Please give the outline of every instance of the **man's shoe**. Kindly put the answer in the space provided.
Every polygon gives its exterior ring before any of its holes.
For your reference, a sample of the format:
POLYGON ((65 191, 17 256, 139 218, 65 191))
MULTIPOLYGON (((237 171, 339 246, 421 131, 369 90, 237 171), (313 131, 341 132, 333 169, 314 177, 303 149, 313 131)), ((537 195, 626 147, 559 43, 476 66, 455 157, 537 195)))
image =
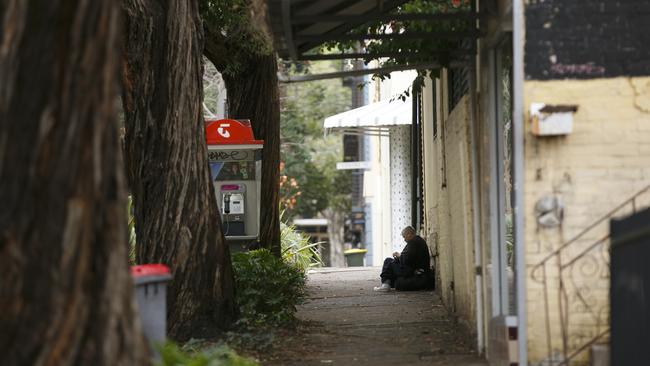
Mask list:
POLYGON ((389 283, 388 282, 384 282, 386 283, 382 283, 380 286, 374 287, 374 289, 372 290, 379 292, 386 292, 390 291, 391 287, 389 283))

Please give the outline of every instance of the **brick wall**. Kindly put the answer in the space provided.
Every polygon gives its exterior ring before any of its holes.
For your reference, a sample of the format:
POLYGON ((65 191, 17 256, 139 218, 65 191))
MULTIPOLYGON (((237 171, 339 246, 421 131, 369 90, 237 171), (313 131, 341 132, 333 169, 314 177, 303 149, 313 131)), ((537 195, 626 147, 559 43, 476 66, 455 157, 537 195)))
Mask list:
MULTIPOLYGON (((638 78, 616 78, 587 80, 525 81, 525 108, 534 102, 553 104, 577 104, 579 109, 574 116, 574 131, 565 137, 536 137, 531 134, 528 121, 525 139, 525 237, 527 270, 527 299, 529 360, 536 364, 556 353, 561 353, 564 346, 560 324, 560 301, 570 314, 566 346, 573 350, 608 326, 608 267, 607 251, 594 251, 561 273, 565 284, 564 292, 560 292, 556 257, 546 267, 546 288, 540 278, 540 271, 532 278, 532 269, 550 253, 576 234, 642 188, 650 184, 650 77, 638 78), (561 226, 554 228, 543 228, 538 225, 534 212, 535 203, 542 197, 548 195, 561 199, 564 205, 564 219, 561 226)), ((605 224, 588 235, 588 239, 575 245, 560 258, 566 265, 568 259, 579 254, 608 231, 605 224)))
POLYGON ((608 77, 623 76, 650 76, 650 32, 648 32, 648 14, 650 10, 650 2, 645 0, 591 1, 540 0, 527 0, 525 11, 526 24, 525 69, 527 79, 545 80, 550 79, 608 77))

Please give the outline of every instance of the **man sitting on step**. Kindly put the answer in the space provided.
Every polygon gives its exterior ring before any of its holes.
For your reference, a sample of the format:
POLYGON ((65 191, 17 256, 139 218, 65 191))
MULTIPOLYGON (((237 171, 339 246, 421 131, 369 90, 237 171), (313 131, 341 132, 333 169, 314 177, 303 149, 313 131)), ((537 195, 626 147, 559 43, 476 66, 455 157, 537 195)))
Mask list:
POLYGON ((393 257, 385 259, 380 276, 382 282, 380 286, 374 287, 374 291, 389 291, 393 288, 406 291, 411 290, 433 289, 435 285, 435 281, 433 273, 430 267, 430 259, 428 247, 424 239, 417 235, 415 230, 412 226, 408 226, 402 230, 402 236, 407 243, 401 253, 397 252, 393 253, 393 257))

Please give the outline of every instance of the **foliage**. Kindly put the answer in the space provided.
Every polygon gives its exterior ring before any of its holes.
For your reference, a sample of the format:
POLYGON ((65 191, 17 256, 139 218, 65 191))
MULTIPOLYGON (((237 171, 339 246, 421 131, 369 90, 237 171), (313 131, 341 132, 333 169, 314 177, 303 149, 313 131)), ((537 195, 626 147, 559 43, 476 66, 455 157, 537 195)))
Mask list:
POLYGON ((281 207, 287 210, 295 210, 297 206, 298 201, 303 192, 301 191, 299 186, 295 177, 290 177, 284 173, 285 167, 285 163, 280 161, 280 172, 279 193, 280 199, 279 199, 281 207))
MULTIPOLYGON (((281 119, 281 151, 283 159, 282 174, 287 181, 295 180, 296 186, 282 185, 280 191, 285 203, 283 207, 287 219, 297 216, 314 217, 332 205, 333 202, 344 200, 346 194, 347 182, 341 180, 342 176, 335 168, 336 162, 342 161, 342 146, 339 135, 323 136, 323 122, 326 117, 345 111, 350 108, 351 92, 349 87, 343 86, 340 80, 322 80, 313 82, 294 84, 285 86, 285 97, 282 102, 281 119)), ((323 62, 304 70, 289 69, 289 73, 316 72, 325 72, 340 69, 340 62, 323 62)))
POLYGON ((241 324, 237 324, 240 326, 233 331, 227 332, 227 344, 238 349, 243 351, 248 354, 258 354, 258 352, 266 352, 273 348, 273 347, 281 336, 279 332, 283 330, 270 325, 258 325, 254 327, 249 325, 241 324))
MULTIPOLYGON (((398 33, 430 33, 432 37, 421 37, 416 39, 396 38, 392 39, 368 40, 361 43, 354 41, 325 43, 322 47, 325 51, 334 50, 343 52, 360 47, 362 51, 370 54, 391 53, 391 57, 370 57, 363 60, 367 64, 376 59, 381 66, 408 65, 424 64, 436 60, 443 66, 448 66, 452 60, 458 57, 457 52, 467 47, 462 41, 456 38, 436 37, 434 33, 439 31, 439 34, 454 33, 469 31, 474 23, 470 20, 449 19, 435 22, 416 20, 392 21, 388 22, 374 21, 368 22, 351 30, 348 34, 368 34, 372 35, 398 33)), ((470 11, 470 0, 411 0, 393 10, 393 14, 449 14, 470 11)), ((418 91, 423 85, 425 76, 439 73, 435 68, 427 70, 417 70, 418 74, 414 81, 413 88, 418 91)), ((385 73, 377 73, 372 77, 383 80, 390 75, 385 73)), ((399 97, 404 100, 410 93, 408 89, 399 97)))
POLYGON ((204 349, 198 347, 196 342, 191 341, 181 347, 172 342, 168 342, 159 349, 161 359, 155 363, 158 366, 254 366, 259 364, 256 361, 239 355, 233 350, 225 345, 219 345, 204 349))
POLYGON ((265 248, 242 253, 234 253, 233 258, 233 265, 237 292, 236 299, 239 306, 241 315, 238 325, 245 327, 252 327, 268 325, 277 326, 290 325, 295 319, 296 306, 304 301, 306 287, 304 273, 300 267, 276 257, 265 248))
POLYGON ((240 60, 249 60, 257 55, 266 55, 272 53, 271 42, 257 23, 251 18, 254 0, 200 0, 199 4, 202 17, 207 28, 212 30, 207 36, 219 37, 218 42, 229 52, 222 57, 228 59, 219 70, 223 74, 237 75, 243 67, 240 60))
POLYGON ((293 264, 304 271, 311 267, 322 266, 322 260, 318 248, 321 243, 310 243, 308 237, 297 231, 296 232, 295 226, 281 223, 281 239, 282 257, 285 262, 293 264))
POLYGON ((341 135, 333 134, 313 141, 314 150, 320 152, 314 158, 314 164, 325 176, 327 185, 324 189, 323 192, 329 195, 328 208, 341 212, 347 212, 351 209, 350 192, 349 188, 352 184, 352 179, 351 170, 337 170, 336 163, 342 160, 342 148, 341 135))

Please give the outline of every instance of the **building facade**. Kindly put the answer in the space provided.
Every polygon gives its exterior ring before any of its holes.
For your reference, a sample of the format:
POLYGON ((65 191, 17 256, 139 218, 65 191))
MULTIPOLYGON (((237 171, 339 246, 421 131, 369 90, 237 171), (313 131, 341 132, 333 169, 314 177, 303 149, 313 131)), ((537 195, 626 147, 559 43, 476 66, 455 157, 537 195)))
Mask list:
POLYGON ((638 17, 631 16, 632 9, 649 9, 647 4, 634 1, 580 5, 559 1, 509 3, 501 0, 496 8, 487 9, 489 16, 484 26, 486 34, 478 43, 476 58, 465 73, 468 87, 458 99, 458 70, 444 68, 426 82, 421 97, 423 120, 421 132, 425 218, 421 231, 433 248, 440 294, 448 308, 477 340, 477 350, 485 353, 492 364, 506 364, 523 354, 529 365, 581 364, 589 361, 591 346, 609 343, 609 219, 625 216, 650 204, 650 58, 646 47, 648 35, 638 17), (526 331, 518 334, 519 347, 513 340, 513 328, 526 331), (517 253, 517 243, 524 250, 517 253))

